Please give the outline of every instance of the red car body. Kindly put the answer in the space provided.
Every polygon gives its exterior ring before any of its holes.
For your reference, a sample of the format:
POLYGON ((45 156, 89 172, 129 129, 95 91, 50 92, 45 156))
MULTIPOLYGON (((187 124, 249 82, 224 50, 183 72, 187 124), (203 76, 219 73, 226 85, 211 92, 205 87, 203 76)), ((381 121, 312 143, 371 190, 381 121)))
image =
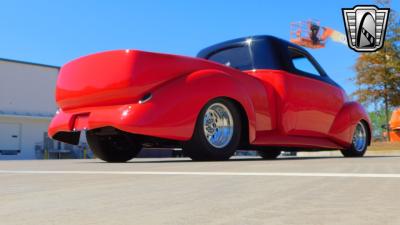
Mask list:
MULTIPOLYGON (((349 100, 342 88, 332 81, 327 82, 311 76, 302 76, 295 72, 273 67, 271 68, 237 69, 205 59, 133 50, 118 50, 99 53, 79 58, 68 63, 61 68, 56 87, 56 101, 60 109, 51 122, 49 129, 49 136, 58 140, 74 144, 78 144, 80 131, 106 127, 113 127, 129 133, 183 142, 191 139, 199 113, 210 100, 221 97, 229 99, 237 105, 246 118, 243 135, 246 139, 247 146, 280 146, 288 148, 323 149, 344 149, 349 148, 356 125, 360 121, 364 121, 368 128, 368 142, 370 141, 371 131, 368 115, 360 104, 349 100)), ((284 42, 285 46, 308 55, 304 49, 284 42)), ((269 57, 279 57, 280 51, 271 50, 269 57)), ((268 36, 254 37, 252 41, 265 38, 275 40, 268 36)), ((215 46, 205 52, 209 53, 218 48, 215 46)), ((232 41, 224 44, 236 43, 232 41)))

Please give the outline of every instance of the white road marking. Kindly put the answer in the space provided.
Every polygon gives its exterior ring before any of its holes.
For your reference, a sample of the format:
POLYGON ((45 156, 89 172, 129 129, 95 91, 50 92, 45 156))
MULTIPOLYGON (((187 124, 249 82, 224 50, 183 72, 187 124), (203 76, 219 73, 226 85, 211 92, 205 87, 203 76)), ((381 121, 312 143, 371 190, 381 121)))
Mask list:
POLYGON ((190 172, 168 171, 72 171, 74 170, 69 171, 35 170, 0 170, 0 174, 45 174, 49 175, 54 174, 60 174, 93 175, 183 175, 216 176, 266 176, 299 177, 337 177, 360 178, 400 178, 400 174, 380 173, 311 173, 303 172, 305 173, 295 172, 190 172))

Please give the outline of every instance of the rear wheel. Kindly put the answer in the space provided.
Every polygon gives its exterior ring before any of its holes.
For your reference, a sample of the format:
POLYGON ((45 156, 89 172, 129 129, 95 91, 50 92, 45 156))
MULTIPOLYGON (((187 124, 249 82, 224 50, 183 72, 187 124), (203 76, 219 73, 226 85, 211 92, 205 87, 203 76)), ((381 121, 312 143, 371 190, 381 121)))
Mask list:
POLYGON ((133 135, 125 132, 116 130, 111 134, 102 134, 96 130, 88 131, 86 135, 88 143, 95 156, 107 162, 124 162, 128 161, 136 156, 140 151, 142 147, 141 144, 134 139, 133 135))
POLYGON ((197 161, 214 160, 227 160, 233 155, 237 148, 240 140, 241 130, 241 119, 237 108, 232 102, 226 99, 221 98, 213 100, 206 104, 199 114, 192 139, 185 143, 183 147, 184 153, 192 159, 197 161))
POLYGON ((346 157, 362 157, 365 153, 367 149, 368 143, 368 129, 365 123, 361 121, 356 125, 356 127, 353 136, 351 147, 347 149, 341 150, 341 153, 346 157))

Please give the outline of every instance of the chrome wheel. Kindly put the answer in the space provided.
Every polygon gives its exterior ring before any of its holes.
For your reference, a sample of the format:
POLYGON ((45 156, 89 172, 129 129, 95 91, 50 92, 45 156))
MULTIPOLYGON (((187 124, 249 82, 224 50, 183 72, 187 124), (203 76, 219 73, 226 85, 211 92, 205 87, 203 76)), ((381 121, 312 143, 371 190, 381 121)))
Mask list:
POLYGON ((367 135, 365 127, 363 123, 361 122, 359 122, 356 127, 355 131, 353 135, 353 139, 352 142, 355 150, 359 152, 365 151, 364 150, 367 144, 367 135))
POLYGON ((228 160, 233 155, 240 143, 242 130, 241 115, 239 109, 240 105, 237 105, 229 99, 223 98, 216 98, 206 103, 199 113, 191 139, 183 143, 183 150, 186 156, 188 156, 192 159, 198 161, 221 160, 228 160))
POLYGON ((223 148, 228 145, 232 138, 234 127, 232 115, 228 108, 224 105, 220 103, 214 103, 208 107, 204 115, 203 122, 203 126, 204 134, 209 144, 216 148, 223 148))

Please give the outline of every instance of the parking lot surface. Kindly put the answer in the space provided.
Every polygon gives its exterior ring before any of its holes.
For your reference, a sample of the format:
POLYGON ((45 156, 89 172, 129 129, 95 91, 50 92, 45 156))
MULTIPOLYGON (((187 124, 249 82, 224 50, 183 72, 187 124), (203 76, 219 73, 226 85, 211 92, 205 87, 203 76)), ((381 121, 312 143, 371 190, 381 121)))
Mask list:
POLYGON ((0 161, 0 225, 37 224, 170 224, 362 224, 400 224, 400 154, 375 154, 360 158, 345 158, 334 156, 316 156, 280 158, 276 160, 262 160, 258 158, 236 158, 222 162, 193 162, 186 158, 144 159, 135 159, 127 163, 119 164, 111 164, 96 160, 0 161))

